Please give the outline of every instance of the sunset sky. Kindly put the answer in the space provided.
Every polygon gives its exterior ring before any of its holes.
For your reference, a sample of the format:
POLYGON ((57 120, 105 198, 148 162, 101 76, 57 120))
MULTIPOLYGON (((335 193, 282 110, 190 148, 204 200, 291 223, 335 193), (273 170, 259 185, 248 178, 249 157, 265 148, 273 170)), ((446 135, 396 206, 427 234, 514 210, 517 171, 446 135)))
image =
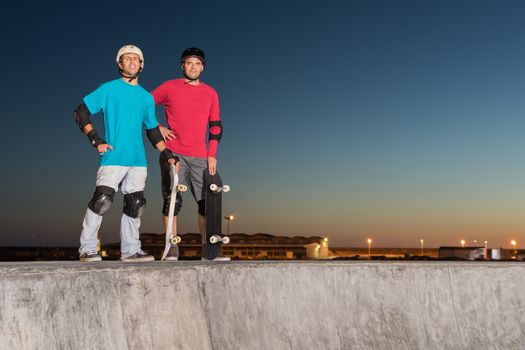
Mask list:
MULTIPOLYGON (((72 119, 72 111, 82 98, 102 83, 118 77, 115 56, 120 46, 131 43, 143 49, 146 65, 139 83, 150 92, 165 80, 180 77, 180 53, 185 47, 198 46, 206 52, 208 62, 202 79, 218 91, 225 133, 218 152, 219 172, 233 190, 224 197, 224 214, 235 214, 230 232, 329 237, 331 246, 366 246, 366 238, 372 237, 377 247, 417 247, 423 238, 427 247, 459 244, 459 239, 487 241, 491 247, 509 247, 510 238, 525 246, 525 4, 521 1, 387 1, 248 1, 203 1, 195 2, 58 2, 37 5, 23 1, 6 5, 0 15, 2 43, 2 169, 0 176, 2 187, 0 245, 77 245, 85 208, 94 191, 98 155, 72 119)), ((150 167, 145 193, 148 202, 141 231, 162 233, 160 181, 156 150, 145 140, 150 167)), ((104 242, 119 242, 118 225, 123 206, 120 192, 101 229, 104 242)), ((180 219, 179 233, 196 232, 196 204, 188 195, 180 219)), ((158 122, 165 125, 164 112, 157 109, 158 122)), ((96 127, 102 131, 101 116, 94 116, 96 127)))

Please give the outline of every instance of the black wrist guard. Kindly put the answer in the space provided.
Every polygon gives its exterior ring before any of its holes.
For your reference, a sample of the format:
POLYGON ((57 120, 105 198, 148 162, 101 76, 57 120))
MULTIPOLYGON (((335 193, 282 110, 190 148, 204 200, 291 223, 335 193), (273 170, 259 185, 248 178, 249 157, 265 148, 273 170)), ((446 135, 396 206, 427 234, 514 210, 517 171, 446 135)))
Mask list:
POLYGON ((167 162, 170 159, 174 159, 175 161, 175 165, 178 161, 179 163, 179 158, 172 153, 168 148, 166 148, 161 152, 161 156, 163 160, 167 162))
POLYGON ((96 130, 92 129, 87 135, 88 138, 91 144, 96 148, 100 145, 103 144, 107 143, 106 142, 103 138, 99 136, 96 130))

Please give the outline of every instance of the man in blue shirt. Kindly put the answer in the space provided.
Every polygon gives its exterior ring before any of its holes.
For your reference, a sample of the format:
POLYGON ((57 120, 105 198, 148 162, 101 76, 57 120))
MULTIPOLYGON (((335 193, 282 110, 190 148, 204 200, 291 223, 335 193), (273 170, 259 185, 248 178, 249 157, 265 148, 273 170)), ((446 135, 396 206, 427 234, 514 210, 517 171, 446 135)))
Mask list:
POLYGON ((155 113, 155 104, 152 96, 138 84, 138 77, 144 66, 144 58, 140 49, 132 45, 125 45, 118 51, 116 60, 121 78, 105 83, 85 97, 74 113, 74 117, 81 130, 100 154, 100 164, 97 174, 95 193, 89 203, 83 222, 83 228, 80 239, 80 262, 101 261, 98 251, 98 231, 101 225, 103 216, 111 206, 115 192, 120 188, 124 196, 124 205, 120 231, 121 241, 121 261, 126 262, 154 261, 154 257, 142 251, 139 238, 140 218, 146 204, 143 192, 147 175, 147 165, 145 151, 142 139, 142 126, 144 125, 149 140, 161 153, 162 157, 171 165, 178 164, 178 159, 167 149, 159 129, 155 113), (97 133, 90 120, 90 115, 103 111, 104 119, 104 139, 97 133))

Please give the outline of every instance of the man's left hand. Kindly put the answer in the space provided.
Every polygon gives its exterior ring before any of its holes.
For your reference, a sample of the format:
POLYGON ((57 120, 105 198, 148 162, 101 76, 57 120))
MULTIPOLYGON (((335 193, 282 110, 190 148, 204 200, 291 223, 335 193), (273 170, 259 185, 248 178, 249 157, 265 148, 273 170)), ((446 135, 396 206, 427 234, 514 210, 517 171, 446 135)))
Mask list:
POLYGON ((208 157, 207 160, 208 164, 208 168, 210 175, 215 175, 217 168, 217 161, 215 157, 208 157))

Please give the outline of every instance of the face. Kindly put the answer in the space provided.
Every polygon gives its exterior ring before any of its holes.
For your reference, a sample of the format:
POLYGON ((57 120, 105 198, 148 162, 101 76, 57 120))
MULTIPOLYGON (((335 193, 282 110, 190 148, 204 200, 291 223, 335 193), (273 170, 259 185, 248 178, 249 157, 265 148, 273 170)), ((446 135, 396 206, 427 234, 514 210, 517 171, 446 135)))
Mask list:
POLYGON ((132 76, 138 73, 141 67, 140 57, 136 54, 132 53, 128 53, 123 55, 122 54, 119 65, 125 74, 128 75, 132 76))
POLYGON ((189 57, 184 60, 184 61, 182 65, 182 69, 186 77, 194 80, 199 78, 204 69, 204 65, 202 64, 201 60, 195 57, 189 57))

